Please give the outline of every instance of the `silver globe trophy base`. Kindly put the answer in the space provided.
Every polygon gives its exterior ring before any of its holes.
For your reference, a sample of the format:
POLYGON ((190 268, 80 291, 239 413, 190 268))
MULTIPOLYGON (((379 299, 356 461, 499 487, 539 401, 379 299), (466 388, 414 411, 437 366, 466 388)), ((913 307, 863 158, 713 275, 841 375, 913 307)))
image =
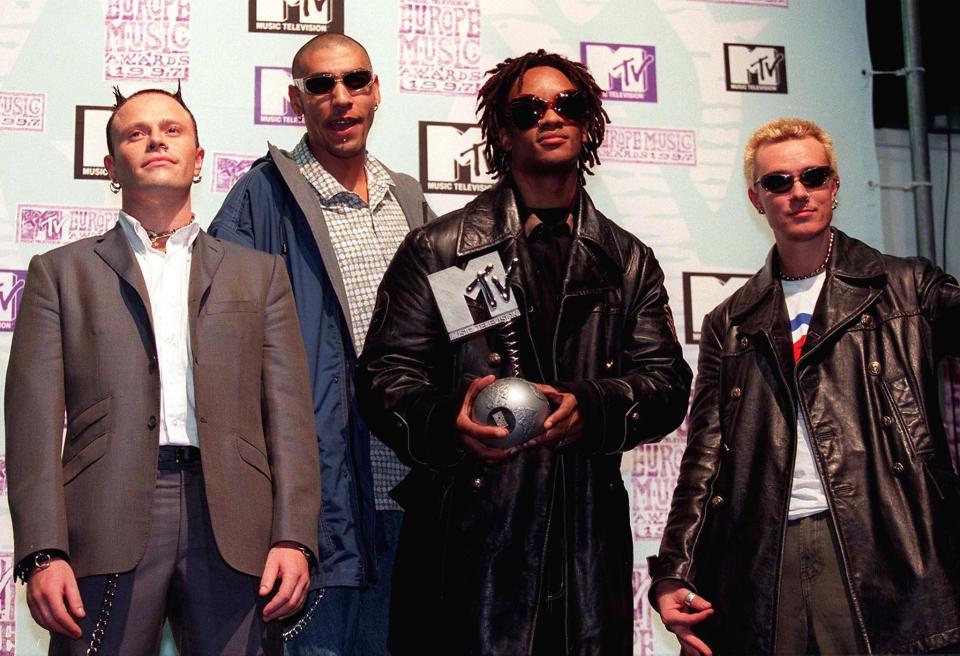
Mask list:
POLYGON ((478 393, 473 402, 472 418, 477 423, 502 427, 510 431, 507 437, 500 439, 480 440, 487 446, 497 448, 507 448, 521 444, 543 433, 543 424, 550 411, 548 400, 538 388, 528 381, 520 378, 509 377, 496 380, 478 393))

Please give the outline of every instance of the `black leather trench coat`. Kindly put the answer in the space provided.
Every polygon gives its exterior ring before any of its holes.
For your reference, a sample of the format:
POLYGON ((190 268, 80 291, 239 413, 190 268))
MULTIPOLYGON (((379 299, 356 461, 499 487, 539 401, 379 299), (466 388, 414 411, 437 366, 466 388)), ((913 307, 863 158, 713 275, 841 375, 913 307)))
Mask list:
POLYGON ((837 231, 831 265, 798 363, 794 366, 783 293, 773 271, 773 250, 764 268, 705 318, 702 331, 698 377, 690 419, 690 436, 658 558, 651 560, 653 583, 669 578, 681 580, 715 604, 715 616, 694 630, 718 653, 774 653, 779 590, 779 575, 797 439, 796 400, 805 416, 841 553, 841 565, 855 620, 870 653, 902 653, 936 649, 960 640, 960 486, 952 468, 938 400, 936 363, 942 355, 960 353, 960 289, 952 278, 922 259, 889 257, 837 231))
MULTIPOLYGON (((525 451, 504 463, 488 466, 460 450, 453 423, 470 379, 489 374, 505 375, 496 330, 450 344, 425 276, 495 250, 505 263, 519 256, 521 273, 513 290, 526 313, 525 288, 534 283, 518 239, 521 226, 511 186, 502 182, 461 209, 411 233, 394 258, 381 285, 358 376, 361 407, 370 426, 414 469, 393 493, 406 512, 395 569, 390 643, 394 653, 529 654, 537 618, 548 533, 562 525, 563 592, 568 602, 566 629, 570 655, 627 655, 632 652, 632 542, 627 495, 619 470, 621 453, 642 442, 656 441, 679 425, 685 413, 691 374, 676 340, 661 270, 650 249, 595 210, 582 190, 554 338, 557 380, 587 385, 599 401, 600 412, 582 440, 564 449, 542 448, 525 451), (562 523, 550 510, 564 513, 562 523)), ((520 319, 520 332, 529 350, 527 322, 520 319)), ((526 378, 543 381, 542 372, 527 368, 526 378)))

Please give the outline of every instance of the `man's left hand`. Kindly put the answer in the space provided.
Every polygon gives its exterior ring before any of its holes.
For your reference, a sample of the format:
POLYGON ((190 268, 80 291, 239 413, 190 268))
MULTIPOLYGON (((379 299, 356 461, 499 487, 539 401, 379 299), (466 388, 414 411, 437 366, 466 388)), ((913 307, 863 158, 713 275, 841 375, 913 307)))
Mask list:
POLYGON ((310 579, 307 559, 296 544, 291 542, 279 542, 269 551, 260 584, 259 593, 262 598, 271 594, 278 580, 280 581, 279 587, 273 597, 266 605, 263 611, 263 620, 267 622, 292 615, 300 610, 306 600, 310 579))
POLYGON ((543 434, 525 443, 520 447, 525 449, 543 446, 563 447, 580 439, 583 431, 583 423, 577 400, 574 394, 562 391, 550 385, 535 383, 536 386, 556 408, 545 420, 543 434))

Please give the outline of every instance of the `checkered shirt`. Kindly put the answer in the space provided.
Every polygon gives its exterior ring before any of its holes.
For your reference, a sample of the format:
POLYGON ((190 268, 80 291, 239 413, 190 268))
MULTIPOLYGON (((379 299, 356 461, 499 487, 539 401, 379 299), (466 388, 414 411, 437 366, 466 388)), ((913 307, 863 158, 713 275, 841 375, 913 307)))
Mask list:
MULTIPOLYGON (((310 151, 305 136, 291 153, 300 172, 313 188, 320 204, 344 283, 353 331, 354 348, 358 354, 362 349, 376 300, 377 289, 389 263, 410 228, 399 204, 389 190, 390 177, 381 163, 368 153, 365 162, 369 199, 369 203, 364 202, 358 195, 345 189, 316 159, 310 151)), ((371 460, 376 508, 380 510, 401 510, 388 493, 409 471, 388 447, 375 437, 371 441, 371 460)))

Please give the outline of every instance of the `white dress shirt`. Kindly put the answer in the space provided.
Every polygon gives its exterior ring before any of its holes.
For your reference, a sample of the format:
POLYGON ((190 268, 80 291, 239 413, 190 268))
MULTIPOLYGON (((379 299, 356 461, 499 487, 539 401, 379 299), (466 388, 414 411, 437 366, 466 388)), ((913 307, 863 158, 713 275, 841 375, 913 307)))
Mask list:
POLYGON ((172 234, 166 242, 166 252, 153 248, 148 234, 137 219, 121 211, 120 222, 142 273, 148 293, 157 352, 161 391, 160 402, 159 441, 161 446, 199 446, 195 409, 195 396, 189 327, 188 298, 192 246, 200 231, 199 224, 193 222, 172 234))

